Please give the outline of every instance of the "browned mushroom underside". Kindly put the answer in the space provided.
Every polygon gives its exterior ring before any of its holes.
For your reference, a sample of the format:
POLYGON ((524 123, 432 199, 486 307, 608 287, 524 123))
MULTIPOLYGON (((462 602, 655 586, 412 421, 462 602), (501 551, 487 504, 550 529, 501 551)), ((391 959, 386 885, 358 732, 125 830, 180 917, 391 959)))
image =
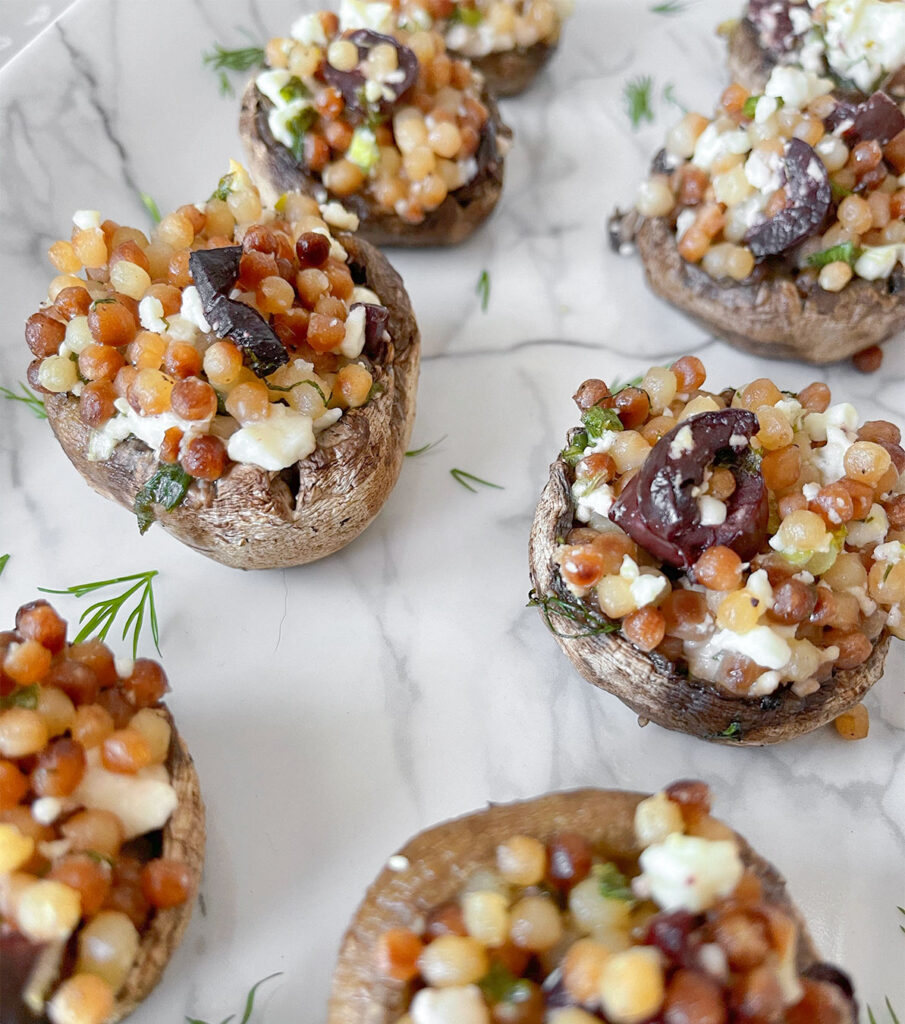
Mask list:
POLYGON ((636 243, 652 290, 711 332, 740 348, 762 356, 798 359, 818 365, 844 359, 872 345, 881 343, 905 327, 905 292, 891 293, 885 280, 874 282, 856 278, 837 294, 817 288, 808 297, 801 294, 791 277, 782 273, 751 283, 714 279, 699 266, 683 259, 677 248, 675 232, 666 218, 641 218, 632 212, 622 217, 619 232, 621 240, 636 243))
POLYGON ((178 860, 189 869, 192 897, 182 906, 156 911, 142 937, 136 960, 116 1001, 114 1021, 119 1021, 129 1015, 157 984, 170 958, 180 942, 190 920, 203 869, 205 842, 205 812, 194 762, 168 714, 173 731, 167 765, 171 781, 180 802, 163 831, 162 856, 178 860))
MULTIPOLYGON (((813 694, 800 699, 786 686, 763 700, 737 697, 709 682, 677 673, 672 663, 642 653, 619 633, 583 637, 582 627, 551 611, 550 622, 555 629, 557 641, 584 679, 614 695, 645 720, 707 740, 738 745, 762 745, 784 741, 821 727, 858 703, 882 674, 890 637, 884 631, 867 661, 854 669, 837 671, 813 694)), ((575 602, 575 598, 567 591, 553 558, 559 542, 574 526, 567 464, 560 458, 551 467, 550 476, 537 508, 530 539, 531 579, 537 595, 575 602)))
MULTIPOLYGON (((491 214, 502 192, 504 160, 492 159, 473 181, 449 194, 440 206, 427 214, 421 223, 409 224, 393 213, 381 210, 360 192, 341 197, 342 204, 358 216, 360 223, 358 234, 375 245, 422 246, 448 245, 463 241, 491 214)), ((274 139, 269 127, 265 100, 251 79, 243 95, 239 128, 251 174, 265 202, 273 205, 284 192, 298 190, 323 200, 326 194, 319 177, 312 176, 287 148, 274 139)), ((511 131, 502 123, 495 101, 486 91, 481 99, 487 107, 498 138, 509 139, 511 131)))
MULTIPOLYGON (((588 789, 546 795, 532 800, 504 805, 491 805, 488 809, 448 822, 419 834, 398 852, 410 865, 399 872, 386 866, 369 889, 343 939, 333 981, 327 1024, 393 1024, 405 1012, 411 994, 408 987, 383 980, 377 968, 376 947, 379 936, 390 928, 421 928, 424 917, 432 908, 456 897, 466 879, 477 869, 493 866, 496 846, 514 834, 527 834, 546 842, 556 833, 573 832, 586 836, 601 856, 618 860, 635 859, 640 853, 633 830, 635 808, 646 794, 588 789)), ((739 836, 743 860, 762 880, 765 898, 789 912, 799 926, 798 967, 802 972, 819 958, 802 918, 789 897, 783 877, 739 836)))
POLYGON ((482 56, 468 58, 470 62, 484 77, 487 90, 495 96, 510 97, 520 94, 532 84, 535 78, 551 58, 557 47, 557 42, 539 42, 529 47, 491 53, 482 56))
MULTIPOLYGON (((287 470, 272 472, 247 464, 231 464, 224 476, 212 483, 194 482, 182 504, 171 511, 154 506, 156 518, 167 531, 197 551, 229 566, 249 569, 294 566, 324 557, 348 544, 369 525, 384 503, 398 478, 414 419, 421 339, 401 278, 376 248, 354 236, 339 234, 353 265, 363 268, 365 281, 389 309, 388 332, 393 342, 376 362, 376 382, 384 389, 365 406, 345 413, 338 422, 318 435, 316 452, 287 470)), ((51 425, 65 452, 84 478, 101 494, 132 510, 137 493, 158 467, 155 455, 144 443, 130 436, 104 461, 87 460, 90 430, 80 419, 77 398, 65 395, 48 395, 45 403, 51 425)))
POLYGON ((759 45, 756 28, 746 19, 741 19, 735 26, 729 36, 728 45, 728 62, 732 79, 742 85, 752 93, 759 94, 763 92, 765 85, 777 63, 775 58, 759 45))

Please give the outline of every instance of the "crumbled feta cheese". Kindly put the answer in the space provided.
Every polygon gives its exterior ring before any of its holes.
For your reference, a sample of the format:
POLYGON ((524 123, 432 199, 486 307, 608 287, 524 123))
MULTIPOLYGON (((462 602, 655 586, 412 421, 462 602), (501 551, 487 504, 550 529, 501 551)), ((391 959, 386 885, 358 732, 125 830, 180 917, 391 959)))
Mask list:
POLYGON ((729 439, 729 443, 731 447, 739 449, 746 448, 749 444, 749 439, 744 435, 732 434, 729 439))
POLYGON ((813 73, 790 66, 778 65, 773 71, 764 89, 765 95, 782 99, 785 105, 801 110, 815 99, 831 92, 834 86, 832 80, 819 77, 813 73))
POLYGON ((885 246, 869 246, 864 248, 861 255, 854 264, 854 272, 861 278, 872 281, 888 278, 895 268, 896 264, 900 259, 905 261, 905 245, 887 245, 885 246))
POLYGON ((285 406, 272 404, 267 418, 244 426, 229 438, 227 449, 229 457, 236 462, 256 465, 266 470, 276 471, 290 466, 311 454, 316 446, 311 418, 285 406))
POLYGON ((33 819, 40 824, 46 826, 52 824, 59 816, 63 809, 63 802, 61 799, 47 796, 34 800, 31 806, 31 811, 33 819))
POLYGON ((646 570, 642 572, 636 562, 629 556, 625 554, 620 570, 620 576, 630 584, 629 588, 636 607, 640 608, 650 604, 657 600, 669 586, 667 579, 662 575, 654 570, 646 570))
POLYGON ((397 854, 390 857, 387 863, 387 867, 394 872, 401 872, 407 870, 410 866, 410 862, 405 856, 397 854))
POLYGON ((791 648, 787 641, 774 629, 765 625, 760 625, 743 634, 723 629, 717 631, 708 646, 715 652, 728 651, 742 654, 767 669, 781 669, 787 665, 791 658, 791 648))
POLYGON ((867 617, 873 615, 877 608, 877 604, 868 595, 866 584, 848 587, 845 592, 855 597, 859 604, 860 609, 863 615, 867 617))
POLYGON ((668 453, 670 459, 679 459, 684 453, 689 453, 694 450, 694 438, 690 426, 686 425, 679 429, 670 444, 668 453))
POLYGON ((281 94, 281 90, 288 84, 292 76, 288 70, 279 68, 265 71, 259 74, 255 80, 256 88, 276 107, 286 107, 286 100, 281 94))
POLYGON ((746 695, 748 697, 762 697, 773 693, 779 687, 781 680, 781 676, 779 670, 770 670, 760 675, 748 688, 746 695))
POLYGON ((826 426, 836 426, 854 433, 858 425, 858 412, 851 403, 840 403, 829 407, 824 413, 808 413, 804 419, 804 429, 812 441, 827 441, 826 426))
POLYGON ((359 219, 356 214, 348 210, 337 201, 331 201, 320 205, 320 212, 325 222, 329 225, 345 231, 357 231, 359 226, 359 219))
POLYGON ((702 495, 697 500, 700 518, 700 524, 704 526, 715 525, 719 525, 725 522, 727 517, 727 506, 724 502, 710 495, 702 495))
POLYGON ((766 122, 778 109, 778 102, 777 98, 772 96, 762 95, 758 100, 755 109, 755 123, 762 124, 766 122))
POLYGON ((813 501, 817 496, 821 489, 820 485, 816 483, 806 483, 802 488, 802 493, 806 500, 809 502, 813 501))
POLYGON ((743 154, 749 152, 752 148, 750 139, 747 131, 742 129, 731 131, 721 131, 716 122, 711 122, 698 139, 696 144, 692 162, 703 169, 709 170, 719 157, 731 154, 743 154))
POLYGON ((355 359, 360 355, 364 347, 366 338, 366 311, 364 306, 357 306, 348 313, 345 323, 345 334, 339 350, 346 358, 355 359))
POLYGON ((884 540, 889 529, 889 523, 887 513, 881 505, 874 503, 866 519, 862 521, 854 521, 849 523, 847 529, 846 542, 850 547, 857 548, 880 543, 884 540))
POLYGON ((640 860, 644 878, 649 885, 654 901, 665 911, 686 910, 692 913, 701 913, 733 892, 741 879, 744 869, 736 843, 731 840, 713 840, 673 833, 661 843, 650 846, 641 853, 640 860))
POLYGON ((586 491, 587 484, 583 481, 576 481, 572 487, 572 496, 576 506, 575 516, 579 522, 590 523, 595 516, 608 521, 608 514, 614 502, 615 498, 611 487, 604 483, 590 491, 586 491))
POLYGON ((393 20, 393 9, 389 3, 364 0, 341 0, 339 14, 340 30, 369 29, 384 34, 391 33, 394 27, 393 20))
POLYGON ((677 216, 676 231, 676 236, 679 241, 694 223, 696 219, 696 212, 692 209, 685 209, 677 216))
POLYGON ((773 153, 766 154, 760 151, 754 151, 748 158, 745 164, 744 171, 746 179, 752 187, 765 194, 771 194, 782 186, 782 160, 779 154, 773 153))
POLYGON ((180 315, 192 323, 203 333, 211 333, 211 328, 204 315, 202 300, 196 286, 187 286, 183 291, 180 315))
POLYGON ((76 210, 73 216, 73 222, 78 229, 85 230, 93 228, 99 228, 101 225, 101 216, 99 211, 93 210, 76 210))
POLYGON ((134 673, 134 660, 126 656, 115 656, 114 661, 114 665, 117 675, 121 679, 127 679, 134 673))
POLYGON ((342 410, 336 408, 329 409, 321 416, 315 420, 312 425, 316 435, 321 432, 338 421, 342 415, 342 410))
POLYGON ((306 45, 313 45, 326 48, 328 41, 320 18, 317 13, 311 13, 300 16, 292 24, 290 30, 290 37, 306 45))
POLYGON ((870 92, 884 73, 896 70, 905 64, 905 5, 877 0, 828 0, 825 7, 826 15, 825 37, 826 57, 831 68, 842 77, 851 80, 864 92, 870 92))
POLYGON ((378 295, 372 290, 360 285, 356 285, 353 289, 349 304, 359 303, 381 305, 382 303, 378 295))
POLYGON ((198 332, 197 325, 181 313, 170 316, 167 320, 166 332, 170 340, 183 341, 193 343, 198 332))
POLYGON ((118 398, 113 401, 118 414, 107 421, 101 429, 93 431, 89 443, 89 461, 107 458, 119 442, 132 435, 139 439, 155 452, 159 451, 166 431, 172 427, 179 427, 186 437, 209 431, 211 418, 194 421, 185 420, 171 412, 150 416, 142 416, 133 409, 125 398, 118 398))
POLYGON ((167 328, 167 322, 163 317, 164 308, 161 301, 153 296, 145 296, 140 301, 138 307, 140 323, 144 329, 161 335, 167 328))
POLYGON ((875 562, 897 563, 905 558, 905 543, 898 541, 891 541, 886 543, 878 545, 873 552, 873 558, 875 562))
POLYGON ((759 569, 752 573, 748 578, 745 589, 760 602, 763 608, 768 610, 773 607, 774 599, 773 589, 770 583, 767 572, 763 569, 759 569))
POLYGON ((286 103, 281 100, 282 105, 273 107, 268 114, 268 125, 275 140, 290 149, 294 146, 297 140, 297 135, 292 124, 298 116, 310 103, 307 99, 298 98, 286 103))

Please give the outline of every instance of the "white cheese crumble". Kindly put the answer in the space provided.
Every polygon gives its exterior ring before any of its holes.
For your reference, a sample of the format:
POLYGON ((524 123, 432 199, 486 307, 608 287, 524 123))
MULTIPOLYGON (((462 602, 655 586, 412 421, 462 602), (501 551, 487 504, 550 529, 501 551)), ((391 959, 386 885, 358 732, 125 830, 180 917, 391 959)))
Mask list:
POLYGON ((154 333, 163 334, 167 329, 167 322, 163 317, 164 308, 161 301, 153 296, 145 296, 140 301, 138 307, 140 323, 143 328, 154 333))
POLYGON ((401 872, 407 870, 410 866, 409 859, 402 855, 398 854, 390 857, 387 863, 387 867, 394 872, 401 872))
POLYGON ((636 607, 640 608, 653 603, 660 597, 669 586, 668 581, 664 576, 654 570, 641 570, 635 561, 629 556, 625 554, 620 570, 620 577, 629 583, 629 589, 636 607))
POLYGON ((36 799, 31 806, 31 811, 33 819, 40 824, 46 826, 52 824, 59 816, 63 809, 64 804, 61 799, 47 796, 36 799))
POLYGON ((611 487, 605 483, 595 489, 588 491, 586 481, 576 481, 572 486, 572 496, 576 507, 575 516, 579 522, 588 523, 597 517, 608 522, 608 514, 614 502, 615 498, 611 487))
POLYGON ((203 303, 196 287, 192 285, 183 289, 180 315, 193 324, 203 333, 211 333, 211 328, 204 315, 203 308, 203 303))
POLYGON ((316 447, 312 419, 307 416, 285 406, 272 404, 267 418, 242 427, 230 437, 227 446, 227 453, 234 462, 256 465, 266 470, 275 471, 286 468, 310 455, 316 447))
POLYGON ((785 105, 801 110, 815 99, 832 91, 834 86, 832 80, 820 77, 812 72, 803 70, 790 66, 778 65, 773 71, 764 89, 764 95, 782 99, 785 105))
POLYGON ((338 201, 331 201, 320 205, 320 212, 325 222, 329 225, 345 231, 357 231, 359 226, 359 220, 358 216, 344 207, 338 201))
POLYGON ((339 14, 340 30, 369 29, 384 34, 391 33, 394 27, 393 20, 393 9, 389 3, 364 0, 341 0, 339 14))
POLYGON ((366 338, 366 310, 362 305, 350 311, 345 322, 345 334, 339 350, 345 358, 354 359, 360 355, 364 347, 366 338))
POLYGON ((255 84, 258 90, 277 107, 286 106, 286 102, 279 92, 289 83, 292 76, 287 69, 272 69, 260 73, 255 80, 255 84))
POLYGON ((744 870, 736 843, 731 840, 713 840, 673 833, 662 843, 651 845, 641 853, 640 860, 644 879, 656 903, 665 911, 686 910, 692 913, 702 913, 719 900, 730 895, 738 885, 744 870))
POLYGON ((864 92, 870 92, 882 74, 896 70, 905 63, 905 4, 880 0, 828 0, 825 7, 827 21, 825 31, 826 59, 832 69, 842 77, 851 80, 864 92))
POLYGON ((854 521, 849 523, 847 528, 846 543, 851 547, 858 548, 883 541, 889 529, 889 523, 887 513, 881 505, 874 503, 866 519, 862 521, 854 521))
POLYGON ((897 563, 905 558, 905 543, 898 541, 892 541, 879 545, 873 550, 873 559, 878 562, 897 563))
POLYGON ((670 444, 669 449, 669 459, 679 459, 683 454, 692 452, 694 449, 694 438, 690 426, 686 425, 678 430, 670 444))
POLYGON ((297 18, 292 24, 290 30, 290 37, 306 45, 313 45, 326 48, 328 41, 321 21, 317 13, 309 13, 297 18))
POLYGON ((760 625, 743 634, 723 629, 717 631, 708 645, 708 649, 717 652, 728 651, 741 654, 767 669, 782 669, 789 663, 792 654, 790 644, 777 632, 767 625, 760 625))
POLYGON ((710 495, 703 495, 697 498, 701 525, 705 526, 714 525, 720 525, 726 521, 727 515, 727 507, 724 502, 710 495))
POLYGON ((705 170, 709 170, 720 157, 732 154, 744 154, 750 151, 752 147, 748 132, 741 129, 733 131, 721 131, 716 122, 711 122, 698 139, 695 147, 695 151, 691 162, 705 170))

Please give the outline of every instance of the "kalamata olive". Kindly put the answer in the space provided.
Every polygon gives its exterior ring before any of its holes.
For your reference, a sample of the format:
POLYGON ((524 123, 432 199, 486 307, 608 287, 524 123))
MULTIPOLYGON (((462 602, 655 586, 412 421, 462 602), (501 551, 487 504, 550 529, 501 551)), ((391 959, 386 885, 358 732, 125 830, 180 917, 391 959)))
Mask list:
POLYGON ((779 55, 791 52, 796 44, 796 34, 790 13, 790 0, 749 0, 747 18, 756 29, 761 46, 772 53, 779 55))
POLYGON ((611 509, 608 516, 635 541, 663 563, 688 570, 706 549, 720 545, 732 548, 745 561, 758 552, 766 534, 769 508, 765 483, 759 468, 755 468, 749 452, 750 440, 759 430, 757 416, 748 410, 726 409, 698 414, 673 429, 658 442, 611 509), (732 472, 737 487, 726 500, 726 518, 721 524, 703 525, 701 511, 695 491, 703 483, 707 470, 717 461, 732 472))
POLYGON ((398 101, 411 87, 417 79, 419 71, 419 62, 414 52, 391 37, 368 29, 359 29, 344 37, 358 48, 359 64, 365 60, 372 49, 381 44, 391 45, 397 52, 397 70, 389 74, 383 84, 381 97, 375 101, 369 101, 365 94, 366 79, 359 67, 349 71, 340 71, 328 62, 324 64, 322 75, 326 81, 341 92, 347 106, 361 110, 372 108, 385 109, 398 101))
POLYGON ((842 139, 851 147, 862 141, 875 140, 883 147, 905 128, 905 116, 895 102, 884 91, 877 91, 866 100, 859 104, 840 102, 824 122, 827 132, 834 132, 843 125, 852 122, 842 133, 842 139))
POLYGON ((785 253, 820 230, 829 212, 832 201, 832 192, 826 167, 813 148, 801 139, 794 138, 787 143, 783 164, 787 205, 772 217, 751 229, 744 239, 757 258, 785 253))
POLYGON ((238 278, 243 250, 241 246, 228 246, 207 250, 194 251, 189 258, 189 266, 201 299, 205 317, 218 337, 230 339, 249 356, 249 366, 257 376, 264 378, 289 361, 288 350, 266 320, 253 308, 229 298, 229 293, 238 278))
POLYGON ((698 923, 698 919, 685 909, 676 911, 659 913, 649 920, 645 941, 646 944, 656 946, 664 955, 670 965, 678 967, 694 967, 700 941, 691 937, 698 923))
POLYGON ((386 307, 370 303, 363 303, 355 302, 350 307, 350 312, 359 307, 363 307, 365 311, 365 350, 370 353, 374 353, 381 340, 389 318, 389 313, 386 307))

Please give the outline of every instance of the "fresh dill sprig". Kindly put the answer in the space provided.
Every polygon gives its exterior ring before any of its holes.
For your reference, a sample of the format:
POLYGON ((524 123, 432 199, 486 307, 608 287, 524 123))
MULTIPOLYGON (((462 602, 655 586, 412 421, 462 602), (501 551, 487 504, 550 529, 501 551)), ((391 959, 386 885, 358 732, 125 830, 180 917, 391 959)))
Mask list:
POLYGON ((502 486, 477 477, 465 471, 455 468, 450 470, 450 474, 457 482, 470 491, 477 494, 477 488, 473 487, 468 481, 471 481, 480 485, 496 489, 506 489, 502 486))
MULTIPOLYGON (((899 1019, 894 1010, 888 996, 885 996, 885 1004, 889 1014, 892 1024, 900 1024, 899 1019)), ((870 1005, 868 1005, 867 1008, 868 1017, 870 1024, 878 1024, 877 1020, 870 1005)))
POLYGON ((159 654, 159 630, 152 581, 159 571, 154 570, 91 583, 74 585, 64 589, 37 588, 45 593, 69 595, 80 598, 101 589, 121 584, 132 584, 120 595, 96 602, 83 612, 79 620, 83 625, 73 642, 77 644, 93 636, 103 641, 120 612, 124 609, 126 603, 134 594, 139 594, 138 602, 128 615, 123 628, 122 636, 124 640, 132 628, 132 658, 137 656, 139 639, 144 625, 146 609, 153 642, 159 654))
POLYGON ((416 457, 433 449, 445 440, 447 435, 443 435, 443 436, 416 449, 410 450, 405 452, 405 457, 416 457))
POLYGON ((255 67, 263 66, 265 54, 264 49, 256 46, 252 46, 230 50, 216 43, 212 52, 203 53, 203 63, 218 73, 221 95, 234 95, 234 91, 226 71, 247 71, 255 67))
POLYGON ((653 77, 646 75, 629 80, 624 87, 623 96, 626 112, 634 129, 638 128, 643 120, 653 123, 654 117, 652 101, 653 77))
POLYGON ((676 107, 684 113, 688 113, 688 108, 677 97, 675 93, 675 87, 673 83, 667 83, 662 90, 662 97, 664 101, 676 107))
MULTIPOLYGON (((905 908, 899 906, 897 908, 902 915, 905 916, 905 908)), ((899 926, 901 931, 905 934, 905 924, 900 924, 899 926)), ((10 556, 6 556, 7 558, 10 556)))
POLYGON ((672 15, 684 12, 688 6, 688 0, 664 0, 650 6, 650 12, 659 14, 672 15))
POLYGON ((139 196, 143 205, 144 205, 154 224, 159 224, 162 218, 158 205, 151 195, 143 191, 139 191, 139 196))
MULTIPOLYGON (((277 972, 258 981, 250 990, 247 995, 243 1013, 241 1018, 238 1024, 248 1024, 251 1018, 254 1008, 254 1003, 256 994, 261 985, 274 978, 281 976, 282 972, 277 972)), ((196 1018, 185 1017, 187 1024, 206 1024, 208 1023, 196 1018)), ((228 1024, 235 1019, 236 1015, 232 1014, 219 1023, 222 1024, 228 1024)))
POLYGON ((481 308, 482 312, 486 312, 489 304, 491 283, 489 273, 485 268, 481 273, 476 286, 476 292, 480 298, 481 308))
POLYGON ((27 405, 38 419, 48 419, 43 400, 28 388, 25 384, 20 382, 21 395, 5 387, 0 386, 0 394, 8 400, 21 402, 27 405))
POLYGON ((3 572, 5 570, 6 566, 10 559, 10 554, 4 554, 0 556, 0 576, 3 572))
POLYGON ((616 394, 625 389, 631 387, 639 387, 643 379, 643 375, 639 375, 624 382, 617 378, 611 387, 611 394, 616 394))
POLYGON ((536 607, 540 608, 548 629, 556 636, 566 638, 590 637, 617 632, 620 626, 592 608, 577 601, 569 601, 553 595, 541 595, 535 590, 531 590, 527 607, 536 607), (556 629, 550 615, 557 615, 583 628, 583 632, 565 633, 556 629))

